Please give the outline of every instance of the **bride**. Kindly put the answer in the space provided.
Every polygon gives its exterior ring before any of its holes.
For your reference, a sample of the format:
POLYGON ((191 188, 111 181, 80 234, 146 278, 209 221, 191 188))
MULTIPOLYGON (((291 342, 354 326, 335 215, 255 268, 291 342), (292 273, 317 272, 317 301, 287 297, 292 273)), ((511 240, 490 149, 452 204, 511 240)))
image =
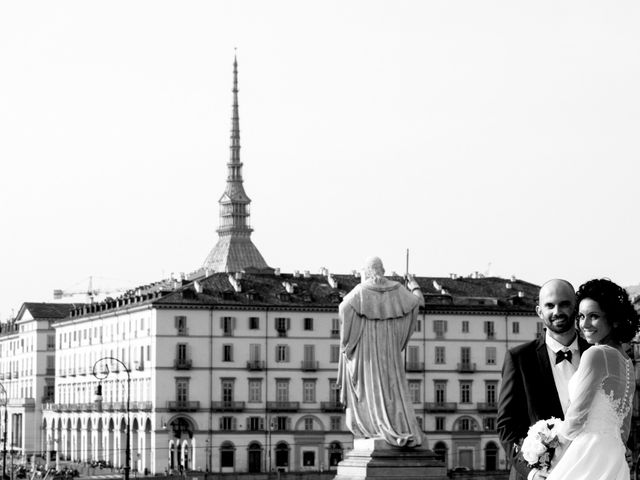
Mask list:
MULTIPOLYGON (((585 351, 576 372, 569 382, 570 405, 563 421, 558 428, 558 436, 563 454, 549 473, 547 480, 628 480, 630 476, 629 467, 625 458, 626 444, 630 431, 635 382, 633 364, 622 348, 622 344, 630 341, 638 333, 639 323, 638 316, 624 289, 607 279, 596 279, 587 282, 578 289, 577 300, 579 305, 578 326, 587 341, 595 346, 585 351)), ((544 473, 537 471, 538 475, 544 477, 544 473)))

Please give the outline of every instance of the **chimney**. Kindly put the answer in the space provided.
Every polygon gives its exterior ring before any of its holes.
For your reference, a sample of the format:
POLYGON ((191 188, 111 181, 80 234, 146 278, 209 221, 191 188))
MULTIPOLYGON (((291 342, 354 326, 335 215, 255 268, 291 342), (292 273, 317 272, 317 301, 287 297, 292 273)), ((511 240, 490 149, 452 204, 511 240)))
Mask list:
POLYGON ((515 275, 511 275, 511 279, 510 277, 511 282, 516 282, 516 277, 515 275))
POLYGON ((509 282, 508 281, 505 285, 506 290, 507 289, 511 289, 512 288, 512 284, 509 282))
POLYGON ((525 296, 525 295, 524 291, 518 291, 518 297, 520 298, 524 298, 525 296))
POLYGON ((311 276, 310 271, 308 270, 304 270, 304 278, 310 278, 311 276))
POLYGON ((281 272, 280 268, 275 268, 274 273, 275 276, 280 276, 281 272))
POLYGON ((294 270, 293 273, 293 277, 296 278, 300 277, 300 273, 299 270, 294 270))

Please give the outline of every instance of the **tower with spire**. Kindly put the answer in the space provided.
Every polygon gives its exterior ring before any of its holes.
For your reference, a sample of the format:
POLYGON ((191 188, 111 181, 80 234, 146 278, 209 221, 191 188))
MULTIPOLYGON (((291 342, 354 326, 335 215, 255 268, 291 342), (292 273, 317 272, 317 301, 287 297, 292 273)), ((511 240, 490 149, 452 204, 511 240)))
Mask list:
POLYGON ((237 57, 234 57, 233 82, 233 97, 230 159, 227 164, 228 173, 225 191, 219 200, 220 223, 217 230, 218 240, 203 264, 203 268, 216 272, 239 272, 246 268, 265 269, 269 268, 264 259, 250 238, 251 234, 249 206, 251 201, 245 192, 243 185, 242 170, 242 163, 240 159, 240 131, 239 124, 238 91, 237 57))

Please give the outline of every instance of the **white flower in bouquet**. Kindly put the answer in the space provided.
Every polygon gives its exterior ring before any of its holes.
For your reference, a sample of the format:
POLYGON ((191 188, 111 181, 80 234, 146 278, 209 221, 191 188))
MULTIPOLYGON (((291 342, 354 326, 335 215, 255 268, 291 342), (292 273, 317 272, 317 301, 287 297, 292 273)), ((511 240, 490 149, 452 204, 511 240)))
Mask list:
POLYGON ((541 420, 537 422, 529 428, 527 436, 524 440, 521 449, 524 458, 530 466, 544 470, 549 470, 555 449, 559 444, 557 433, 557 428, 562 421, 554 417, 547 420, 541 420))

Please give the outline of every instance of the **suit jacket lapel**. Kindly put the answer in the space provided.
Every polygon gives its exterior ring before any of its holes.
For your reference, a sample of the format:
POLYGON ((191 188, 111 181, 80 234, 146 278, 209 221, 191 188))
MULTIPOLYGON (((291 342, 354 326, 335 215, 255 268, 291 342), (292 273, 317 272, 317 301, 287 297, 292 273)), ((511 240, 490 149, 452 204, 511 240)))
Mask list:
POLYGON ((540 394, 543 398, 543 402, 547 403, 549 410, 554 417, 563 418, 563 413, 561 404, 555 383, 552 369, 546 344, 544 335, 542 335, 539 340, 536 348, 536 352, 538 359, 538 364, 540 367, 540 375, 542 380, 541 385, 541 390, 540 394))

